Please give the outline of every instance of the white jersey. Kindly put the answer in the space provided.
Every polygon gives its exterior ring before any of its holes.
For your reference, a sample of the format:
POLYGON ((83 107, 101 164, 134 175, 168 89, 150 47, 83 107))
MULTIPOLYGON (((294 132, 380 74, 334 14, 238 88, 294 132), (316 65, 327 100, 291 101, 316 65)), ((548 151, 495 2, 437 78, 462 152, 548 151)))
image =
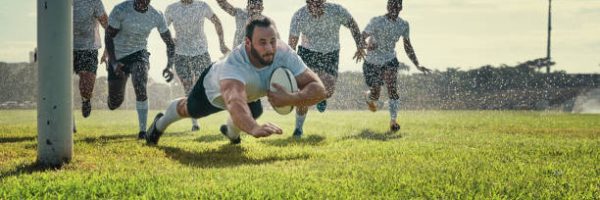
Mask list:
POLYGON ((395 50, 396 44, 400 39, 402 37, 409 38, 409 26, 408 22, 404 20, 399 17, 394 21, 385 16, 380 16, 372 18, 372 19, 363 31, 370 35, 370 41, 376 44, 376 48, 372 51, 368 51, 365 60, 369 63, 378 65, 382 65, 396 58, 396 52, 395 50))
POLYGON ((313 17, 309 12, 307 6, 303 7, 294 14, 290 26, 290 36, 300 37, 301 34, 301 46, 310 50, 323 53, 329 53, 340 49, 339 34, 341 25, 349 27, 353 19, 349 12, 340 5, 331 3, 324 3, 324 14, 318 18, 313 17))
POLYGON ((102 47, 101 42, 99 31, 99 23, 98 19, 105 14, 105 10, 103 4, 100 0, 74 0, 73 5, 73 46, 74 50, 96 50, 102 47))
POLYGON ((160 33, 168 31, 164 18, 161 12, 158 11, 149 5, 148 10, 142 14, 134 9, 134 0, 128 0, 115 6, 109 17, 109 25, 114 28, 120 30, 114 39, 115 51, 116 59, 121 59, 133 53, 146 49, 148 37, 152 29, 157 28, 160 33))
POLYGON ((208 44, 206 36, 204 32, 204 24, 205 18, 211 20, 209 19, 215 15, 212 10, 206 2, 194 1, 190 4, 185 4, 179 1, 168 6, 165 12, 165 16, 168 27, 172 24, 175 30, 176 55, 193 56, 201 55, 208 52, 208 44))
POLYGON ((245 45, 240 45, 233 49, 232 53, 228 55, 225 59, 215 63, 205 77, 203 84, 208 98, 212 105, 219 108, 225 109, 225 104, 220 91, 220 81, 228 79, 237 80, 244 84, 248 102, 253 102, 267 95, 269 88, 270 77, 273 71, 279 67, 286 67, 296 76, 300 75, 308 69, 302 60, 287 44, 278 39, 276 52, 272 64, 259 69, 250 63, 249 54, 246 50, 245 45))

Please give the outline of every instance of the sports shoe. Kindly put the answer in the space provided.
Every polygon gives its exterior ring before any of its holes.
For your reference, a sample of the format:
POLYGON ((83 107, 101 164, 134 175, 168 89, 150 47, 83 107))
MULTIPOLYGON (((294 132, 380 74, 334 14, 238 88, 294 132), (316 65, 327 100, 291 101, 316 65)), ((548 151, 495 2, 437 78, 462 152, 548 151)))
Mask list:
POLYGON ((146 136, 145 134, 146 143, 149 145, 157 145, 158 142, 160 138, 163 133, 157 130, 159 129, 156 128, 156 124, 159 119, 165 114, 161 113, 158 113, 155 117, 147 132, 146 136))
POLYGON ((298 128, 296 128, 293 133, 293 137, 297 139, 300 139, 301 138, 303 134, 303 130, 298 128))
POLYGON ((391 122, 390 129, 391 132, 397 132, 401 129, 400 125, 396 122, 391 122))
POLYGON ((328 101, 324 100, 320 102, 316 105, 317 110, 322 113, 326 110, 327 106, 327 102, 328 101))
POLYGON ((377 110, 377 108, 376 101, 368 100, 366 102, 368 106, 368 109, 373 112, 376 112, 377 110))
POLYGON ((238 137, 233 139, 229 137, 227 133, 228 133, 228 130, 227 125, 223 124, 222 126, 221 124, 220 131, 223 135, 229 139, 232 144, 239 144, 241 143, 241 139, 238 135, 238 137))
POLYGON ((196 125, 193 125, 191 129, 192 132, 199 131, 200 127, 196 125))
POLYGON ((145 139, 146 135, 146 131, 140 131, 138 134, 138 139, 145 139))
POLYGON ((91 104, 92 103, 88 100, 89 101, 82 101, 82 107, 81 109, 83 117, 86 118, 90 116, 92 107, 91 104))
POLYGON ((372 100, 370 97, 370 91, 366 91, 364 97, 365 95, 365 101, 368 106, 368 109, 373 112, 376 112, 377 110, 377 102, 376 100, 372 100))

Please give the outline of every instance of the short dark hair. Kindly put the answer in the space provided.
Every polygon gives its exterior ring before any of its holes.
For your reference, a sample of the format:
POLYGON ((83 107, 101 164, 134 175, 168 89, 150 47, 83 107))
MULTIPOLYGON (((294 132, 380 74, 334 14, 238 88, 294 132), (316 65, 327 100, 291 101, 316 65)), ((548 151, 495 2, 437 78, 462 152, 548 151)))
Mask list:
POLYGON ((263 3, 263 0, 248 0, 247 3, 247 4, 256 3, 263 3))
POLYGON ((262 16, 259 17, 250 21, 246 24, 246 37, 252 40, 253 34, 255 27, 270 27, 273 23, 273 22, 270 18, 262 16))
POLYGON ((402 5, 403 4, 403 0, 388 0, 388 3, 398 3, 402 5))

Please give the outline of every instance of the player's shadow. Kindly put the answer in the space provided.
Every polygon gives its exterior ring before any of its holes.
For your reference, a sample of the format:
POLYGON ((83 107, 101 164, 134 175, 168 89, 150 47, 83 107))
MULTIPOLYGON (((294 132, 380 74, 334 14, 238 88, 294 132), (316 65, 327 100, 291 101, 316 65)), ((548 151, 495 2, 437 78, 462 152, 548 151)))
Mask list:
POLYGON ((227 140, 223 135, 219 134, 219 135, 213 134, 209 135, 204 135, 199 137, 193 140, 200 143, 209 143, 219 141, 225 141, 227 140))
POLYGON ((9 143, 17 143, 21 142, 30 141, 36 140, 37 137, 33 136, 27 136, 25 137, 1 137, 0 140, 0 144, 9 143))
POLYGON ((288 146, 298 145, 299 146, 305 146, 309 145, 312 146, 316 146, 323 145, 324 143, 325 137, 317 135, 309 135, 311 136, 306 136, 299 139, 292 137, 281 139, 277 139, 265 140, 261 141, 261 143, 273 146, 283 147, 288 146))
POLYGON ((52 170, 58 170, 62 168, 62 166, 47 166, 41 165, 36 162, 32 163, 16 167, 14 170, 9 171, 5 173, 1 173, 0 176, 0 182, 1 182, 6 178, 17 176, 32 174, 38 172, 42 172, 52 170))
POLYGON ((136 140, 139 136, 136 134, 120 134, 116 135, 106 135, 95 137, 87 137, 77 140, 77 141, 86 143, 91 144, 98 143, 105 144, 111 142, 109 143, 114 143, 118 141, 122 141, 123 142, 132 140, 136 140))
POLYGON ((168 157, 181 163, 182 164, 194 167, 203 168, 220 168, 233 167, 243 165, 258 165, 280 161, 301 160, 309 159, 309 155, 297 155, 287 156, 283 155, 277 156, 270 156, 259 158, 248 157, 245 153, 245 149, 238 145, 222 145, 219 149, 203 151, 204 152, 192 152, 182 149, 174 147, 157 147, 165 152, 168 157))
POLYGON ((390 131, 382 132, 378 132, 368 129, 363 129, 359 134, 350 136, 343 137, 342 140, 357 140, 355 139, 365 140, 386 141, 398 139, 400 139, 404 136, 399 132, 398 133, 388 132, 390 131))

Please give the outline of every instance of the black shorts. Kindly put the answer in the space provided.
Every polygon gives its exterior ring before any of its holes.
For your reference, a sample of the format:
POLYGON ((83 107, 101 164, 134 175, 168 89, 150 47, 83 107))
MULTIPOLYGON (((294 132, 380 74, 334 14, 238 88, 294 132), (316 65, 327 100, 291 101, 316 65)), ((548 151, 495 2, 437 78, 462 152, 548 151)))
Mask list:
MULTIPOLYGON (((201 73, 200 77, 189 94, 187 101, 187 105, 188 113, 192 118, 200 118, 205 117, 218 112, 223 111, 223 109, 213 106, 206 95, 206 92, 203 83, 207 73, 209 72, 212 66, 212 64, 201 73)), ((248 105, 252 114, 253 118, 258 118, 262 114, 263 110, 260 99, 250 103, 248 105)))
POLYGON ((335 77, 337 77, 338 73, 339 57, 339 50, 327 53, 323 53, 312 51, 301 46, 298 46, 298 54, 309 68, 317 73, 322 71, 335 77))
POLYGON ((84 72, 90 72, 96 74, 97 70, 98 60, 98 50, 74 50, 73 53, 73 61, 74 73, 79 74, 77 73, 84 72))
POLYGON ((373 87, 382 86, 384 82, 383 72, 388 71, 392 71, 392 73, 397 74, 398 70, 399 70, 400 64, 396 57, 394 59, 390 61, 383 65, 378 65, 369 63, 365 61, 363 65, 363 73, 365 80, 366 84, 370 87, 373 87))
MULTIPOLYGON (((141 50, 141 51, 136 52, 118 60, 118 62, 124 64, 123 71, 126 75, 130 74, 135 70, 145 70, 147 74, 148 69, 142 69, 145 68, 149 68, 149 59, 150 53, 145 50, 141 50), (141 68, 139 67, 133 67, 131 66, 145 66, 141 68), (143 65, 139 64, 144 63, 143 65)), ((113 68, 109 66, 108 71, 108 80, 115 80, 120 79, 115 73, 113 68)))

